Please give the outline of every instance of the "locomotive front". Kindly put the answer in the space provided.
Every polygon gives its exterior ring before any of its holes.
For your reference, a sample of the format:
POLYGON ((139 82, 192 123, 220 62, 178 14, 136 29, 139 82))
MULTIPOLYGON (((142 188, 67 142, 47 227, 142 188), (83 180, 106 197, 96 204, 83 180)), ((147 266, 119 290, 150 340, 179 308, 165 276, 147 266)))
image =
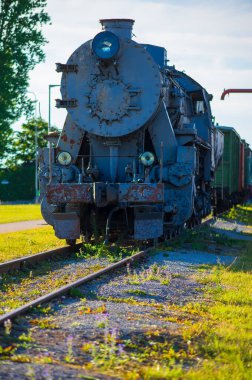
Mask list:
MULTIPOLYGON (((48 135, 49 147, 40 152, 40 185, 42 197, 42 213, 46 221, 54 227, 56 236, 67 239, 70 244, 82 235, 88 240, 94 233, 105 234, 106 238, 114 234, 127 234, 138 240, 156 238, 164 234, 164 225, 180 226, 190 217, 193 211, 192 201, 194 188, 192 181, 195 171, 195 147, 185 147, 186 161, 183 163, 183 147, 179 147, 168 112, 168 106, 173 104, 175 95, 170 92, 172 86, 166 71, 166 49, 156 46, 139 44, 131 39, 134 20, 126 19, 101 19, 102 31, 91 40, 84 43, 71 55, 66 64, 57 63, 57 72, 62 72, 61 89, 62 99, 56 99, 56 106, 67 108, 67 118, 59 138, 54 134, 48 135)), ((175 107, 184 108, 181 99, 175 107)), ((177 98, 186 99, 182 92, 177 98)))

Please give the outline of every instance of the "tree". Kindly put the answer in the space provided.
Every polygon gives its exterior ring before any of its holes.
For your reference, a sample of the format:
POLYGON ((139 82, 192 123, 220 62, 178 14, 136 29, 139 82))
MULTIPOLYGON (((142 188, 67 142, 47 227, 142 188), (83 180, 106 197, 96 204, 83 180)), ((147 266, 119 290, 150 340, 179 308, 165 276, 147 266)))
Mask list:
MULTIPOLYGON (((35 137, 37 134, 37 144, 38 148, 44 147, 48 144, 44 137, 48 132, 48 123, 41 118, 33 118, 27 122, 22 124, 21 131, 12 132, 11 138, 12 142, 10 148, 11 153, 9 153, 5 166, 9 168, 14 168, 24 164, 29 164, 35 162, 35 153, 36 149, 35 142, 35 137)), ((52 127, 50 131, 57 131, 56 127, 52 127)))
POLYGON ((4 169, 0 170, 0 200, 5 202, 16 201, 33 201, 35 197, 35 164, 26 164, 19 167, 12 169, 4 169), (8 181, 8 184, 2 184, 2 180, 8 181))
POLYGON ((51 20, 45 10, 47 0, 0 0, 0 76, 1 80, 0 91, 0 159, 8 148, 7 143, 11 133, 11 124, 15 121, 19 119, 22 114, 27 115, 31 114, 33 107, 31 100, 26 95, 29 79, 29 73, 35 66, 35 65, 43 60, 45 56, 42 50, 42 46, 47 42, 42 33, 41 29, 43 25, 48 23, 51 20))
MULTIPOLYGON (((35 139, 37 142, 37 148, 45 147, 48 144, 44 137, 48 132, 48 123, 41 118, 34 118, 22 124, 20 131, 13 131, 10 137, 9 148, 10 153, 8 155, 4 163, 4 167, 0 171, 0 198, 2 201, 33 200, 35 195, 35 160, 36 148, 35 139), (4 179, 9 180, 8 191, 7 191, 6 185, 1 185, 1 180, 4 179)), ((51 127, 52 132, 58 131, 56 127, 51 127)))

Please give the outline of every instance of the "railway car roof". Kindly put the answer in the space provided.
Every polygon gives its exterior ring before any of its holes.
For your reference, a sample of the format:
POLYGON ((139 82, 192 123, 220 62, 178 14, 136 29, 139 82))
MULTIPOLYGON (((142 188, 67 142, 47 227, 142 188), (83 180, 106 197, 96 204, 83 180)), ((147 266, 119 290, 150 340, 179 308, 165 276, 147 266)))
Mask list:
POLYGON ((241 140, 241 138, 237 131, 236 131, 234 127, 226 126, 224 126, 216 125, 216 129, 217 128, 224 131, 228 132, 232 132, 236 134, 239 139, 241 140))

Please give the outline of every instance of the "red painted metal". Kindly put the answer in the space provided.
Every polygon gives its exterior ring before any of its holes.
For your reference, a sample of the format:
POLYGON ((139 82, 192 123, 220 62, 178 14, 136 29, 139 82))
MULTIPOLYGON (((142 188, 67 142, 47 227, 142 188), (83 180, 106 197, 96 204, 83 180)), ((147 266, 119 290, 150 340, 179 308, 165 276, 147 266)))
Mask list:
POLYGON ((99 187, 105 195, 104 203, 113 203, 117 201, 131 203, 152 203, 163 202, 164 198, 164 185, 161 183, 156 184, 144 183, 133 183, 107 184, 95 183, 85 183, 81 184, 72 183, 64 184, 47 185, 47 201, 49 204, 70 203, 90 203, 97 202, 101 204, 99 187))
POLYGON ((119 202, 125 202, 150 203, 163 202, 164 198, 164 186, 162 183, 154 184, 141 183, 137 184, 125 184, 119 184, 119 202))
POLYGON ((252 89, 229 89, 225 90, 225 88, 221 96, 221 100, 225 100, 224 99, 227 94, 234 93, 252 93, 252 89))

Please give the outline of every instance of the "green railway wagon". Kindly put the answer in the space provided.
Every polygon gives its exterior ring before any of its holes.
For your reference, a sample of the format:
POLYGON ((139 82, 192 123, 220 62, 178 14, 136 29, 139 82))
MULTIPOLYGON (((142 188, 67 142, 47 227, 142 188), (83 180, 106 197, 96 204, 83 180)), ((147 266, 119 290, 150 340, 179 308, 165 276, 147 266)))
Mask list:
POLYGON ((215 174, 214 188, 220 189, 224 194, 228 195, 239 192, 239 181, 240 147, 240 142, 241 140, 239 135, 234 128, 225 126, 216 126, 224 135, 224 152, 218 168, 215 174))
POLYGON ((245 187, 248 188, 248 186, 252 184, 252 151, 250 148, 248 143, 245 143, 245 187))

